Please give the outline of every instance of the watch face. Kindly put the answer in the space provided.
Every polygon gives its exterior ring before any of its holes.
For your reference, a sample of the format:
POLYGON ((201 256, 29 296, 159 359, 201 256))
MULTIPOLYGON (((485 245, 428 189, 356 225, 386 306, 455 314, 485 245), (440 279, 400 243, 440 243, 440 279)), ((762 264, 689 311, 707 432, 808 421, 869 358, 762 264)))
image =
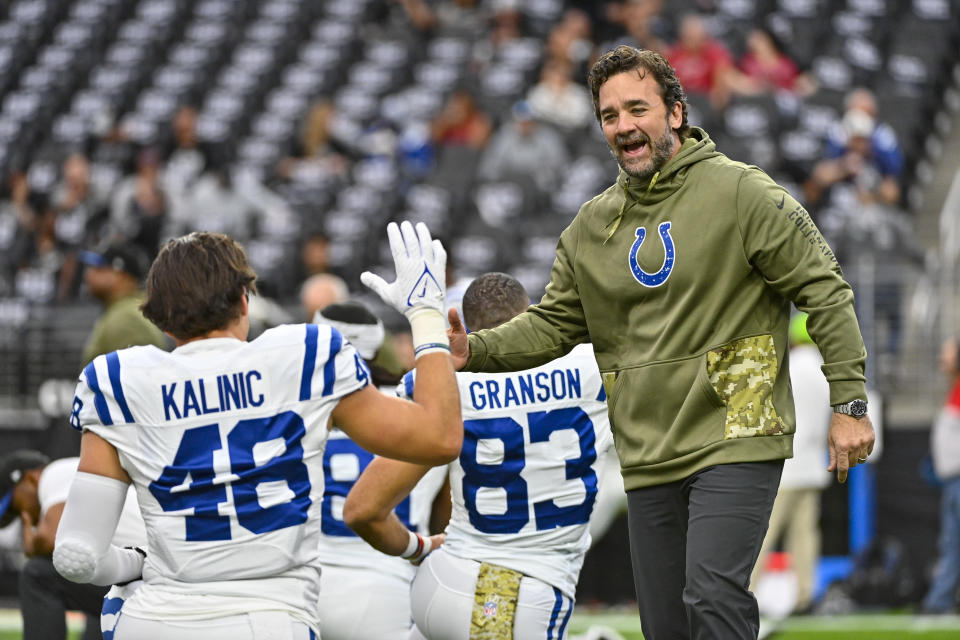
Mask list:
POLYGON ((867 403, 863 400, 853 400, 849 405, 850 411, 850 415, 856 418, 859 418, 865 415, 867 411, 867 403))

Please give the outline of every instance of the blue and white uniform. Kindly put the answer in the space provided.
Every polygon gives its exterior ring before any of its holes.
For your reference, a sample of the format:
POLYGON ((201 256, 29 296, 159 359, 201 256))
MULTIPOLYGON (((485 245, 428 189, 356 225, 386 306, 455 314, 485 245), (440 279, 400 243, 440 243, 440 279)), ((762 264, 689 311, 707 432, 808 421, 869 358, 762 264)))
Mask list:
POLYGON ((147 530, 149 553, 143 568, 144 584, 125 602, 116 637, 123 639, 126 617, 176 624, 249 615, 263 622, 282 614, 316 632, 319 574, 317 562, 324 477, 323 455, 331 412, 341 398, 369 384, 369 371, 352 346, 331 326, 284 325, 267 331, 251 343, 225 337, 189 342, 168 353, 151 346, 132 347, 98 357, 81 373, 71 419, 74 428, 91 430, 117 448, 121 464, 132 479, 147 530))
MULTIPOLYGON (((343 522, 343 503, 359 476, 374 457, 356 444, 340 429, 332 428, 324 455, 325 488, 322 509, 320 545, 318 558, 322 568, 319 604, 321 635, 324 640, 362 640, 369 638, 406 640, 412 625, 410 606, 410 585, 417 568, 402 558, 385 554, 370 546, 343 522)), ((432 505, 446 477, 446 467, 437 467, 430 470, 395 509, 397 516, 409 529, 428 536, 432 505)))
MULTIPOLYGON (((576 585, 585 554, 590 545, 589 525, 601 475, 598 459, 612 444, 605 394, 591 345, 584 343, 565 356, 535 369, 508 373, 457 373, 464 425, 464 443, 459 459, 449 465, 453 507, 444 545, 425 559, 414 581, 411 596, 414 621, 425 638, 469 638, 481 561, 522 573, 513 624, 513 637, 563 639, 573 606, 576 585)), ((409 373, 401 384, 404 394, 411 397, 415 378, 409 373)), ((498 608, 494 600, 483 606, 483 615, 496 615, 498 608)))

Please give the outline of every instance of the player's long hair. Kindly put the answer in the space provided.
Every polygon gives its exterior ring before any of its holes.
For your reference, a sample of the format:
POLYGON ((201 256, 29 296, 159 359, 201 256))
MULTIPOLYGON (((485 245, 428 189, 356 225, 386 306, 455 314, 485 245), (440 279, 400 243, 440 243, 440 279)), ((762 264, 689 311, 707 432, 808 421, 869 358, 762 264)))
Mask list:
POLYGON ((146 298, 141 307, 142 313, 162 330, 181 340, 196 338, 227 327, 241 315, 241 300, 251 292, 256 293, 256 276, 241 245, 227 235, 210 232, 195 232, 169 240, 162 248, 147 274, 146 283, 146 298))

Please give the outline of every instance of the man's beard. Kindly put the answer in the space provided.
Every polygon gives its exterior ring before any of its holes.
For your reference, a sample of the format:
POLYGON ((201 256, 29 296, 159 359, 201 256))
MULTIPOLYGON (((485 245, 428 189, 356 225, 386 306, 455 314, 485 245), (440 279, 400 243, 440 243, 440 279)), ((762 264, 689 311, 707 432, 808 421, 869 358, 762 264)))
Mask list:
POLYGON ((676 142, 671 128, 668 123, 663 134, 652 141, 645 134, 639 133, 635 135, 619 137, 616 140, 617 148, 611 148, 611 152, 616 159, 620 167, 630 176, 642 181, 647 180, 660 170, 672 156, 676 142), (646 142, 650 154, 645 164, 640 167, 628 168, 621 157, 620 151, 626 144, 646 142))

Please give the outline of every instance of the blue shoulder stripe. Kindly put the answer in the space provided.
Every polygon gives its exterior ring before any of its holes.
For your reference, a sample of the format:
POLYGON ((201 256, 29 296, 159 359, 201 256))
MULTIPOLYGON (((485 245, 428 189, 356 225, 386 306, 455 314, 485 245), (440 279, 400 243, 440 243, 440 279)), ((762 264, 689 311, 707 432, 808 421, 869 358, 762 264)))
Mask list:
POLYGON ((599 393, 596 399, 598 401, 606 401, 607 397, 605 392, 605 388, 601 385, 599 393))
POLYGON ((126 402, 121 383, 120 372, 120 365, 118 353, 115 351, 106 355, 106 359, 108 367, 108 374, 113 392, 114 397, 122 413, 126 423, 135 423, 134 419, 126 402))
POLYGON ((330 345, 328 358, 324 365, 323 371, 324 381, 322 396, 325 397, 332 394, 335 380, 336 368, 336 364, 335 359, 342 347, 342 336, 337 329, 331 327, 330 345))
POLYGON ((91 361, 84 369, 84 374, 89 388, 94 394, 94 403, 100 422, 104 425, 112 425, 113 421, 108 408, 106 400, 100 388, 95 367, 95 361, 91 361))
POLYGON ((403 375, 404 391, 409 398, 413 398, 414 392, 414 376, 412 371, 407 373, 403 375))
POLYGON ((305 348, 305 352, 301 380, 299 399, 302 401, 309 400, 311 393, 313 372, 316 364, 316 358, 318 334, 318 326, 314 324, 306 324, 305 348))

